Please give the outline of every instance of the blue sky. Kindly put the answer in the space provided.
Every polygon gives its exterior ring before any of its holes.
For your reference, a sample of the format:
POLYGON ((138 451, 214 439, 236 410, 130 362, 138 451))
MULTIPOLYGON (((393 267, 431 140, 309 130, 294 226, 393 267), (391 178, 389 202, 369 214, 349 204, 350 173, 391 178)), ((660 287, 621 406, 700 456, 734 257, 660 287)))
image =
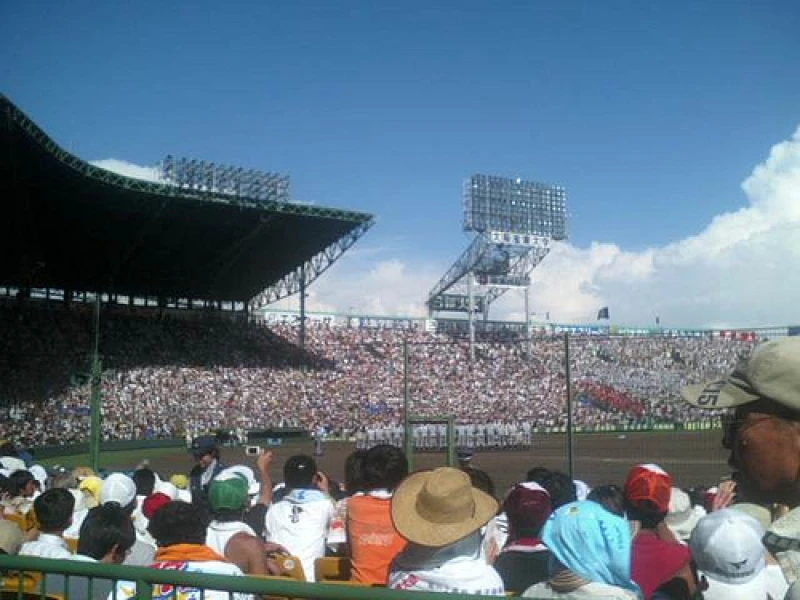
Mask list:
MULTIPOLYGON (((665 251, 707 230, 716 217, 752 208, 757 202, 741 186, 777 143, 789 143, 790 165, 776 166, 776 177, 796 173, 794 134, 800 121, 799 32, 800 6, 797 2, 642 3, 638 2, 174 2, 144 3, 33 1, 0 5, 0 88, 63 146, 88 160, 114 159, 150 166, 168 153, 290 173, 294 198, 375 213, 379 223, 353 254, 322 281, 314 299, 320 307, 356 306, 370 311, 415 312, 428 289, 467 245, 461 229, 461 184, 473 172, 496 174, 563 184, 569 192, 570 244, 562 252, 582 274, 563 297, 589 294, 578 309, 551 290, 533 298, 541 311, 550 309, 563 320, 584 320, 592 302, 611 303, 613 315, 627 322, 647 320, 657 311, 682 324, 772 324, 790 319, 800 291, 780 277, 781 263, 769 282, 786 301, 786 311, 752 303, 720 307, 704 290, 690 289, 673 309, 662 308, 663 280, 680 275, 660 270, 665 251), (622 263, 647 259, 655 251, 648 294, 633 298, 612 279, 622 263), (387 298, 346 297, 341 288, 356 285, 367 273, 414 292, 399 304, 387 298), (611 269, 600 257, 611 246, 617 251, 611 269), (584 267, 599 259, 601 273, 584 267)), ((725 260, 728 267, 762 264, 741 245, 725 260)), ((795 201, 793 183, 780 201, 783 207, 795 201)), ((520 309, 511 300, 503 313, 513 317, 520 309)), ((702 276, 730 280, 722 269, 702 276)))

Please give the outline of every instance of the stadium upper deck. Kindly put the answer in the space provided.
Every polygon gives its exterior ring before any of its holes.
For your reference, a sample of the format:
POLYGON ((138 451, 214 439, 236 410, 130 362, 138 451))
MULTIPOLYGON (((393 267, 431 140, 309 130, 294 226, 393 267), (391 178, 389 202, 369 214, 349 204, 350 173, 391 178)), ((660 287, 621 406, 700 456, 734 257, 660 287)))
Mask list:
POLYGON ((24 289, 47 288, 75 291, 96 291, 132 297, 203 299, 262 304, 297 292, 301 271, 307 285, 333 263, 375 222, 370 214, 291 203, 254 201, 217 193, 197 191, 128 178, 91 165, 60 148, 36 124, 4 96, 0 97, 0 286, 24 289))

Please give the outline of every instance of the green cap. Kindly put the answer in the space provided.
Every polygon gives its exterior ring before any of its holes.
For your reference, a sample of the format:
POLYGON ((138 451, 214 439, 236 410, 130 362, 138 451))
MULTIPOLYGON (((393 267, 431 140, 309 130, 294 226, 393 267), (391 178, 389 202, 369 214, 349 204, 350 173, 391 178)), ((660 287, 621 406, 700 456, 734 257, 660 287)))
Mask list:
POLYGON ((749 403, 764 398, 774 401, 792 411, 800 412, 800 337, 785 337, 758 345, 747 360, 740 363, 726 379, 700 385, 688 386, 682 390, 682 397, 689 403, 699 408, 712 409, 729 408, 749 403))
POLYGON ((211 482, 209 489, 209 500, 212 510, 228 509, 235 510, 245 507, 248 500, 248 494, 247 483, 241 477, 233 477, 233 478, 221 480, 216 479, 211 482))

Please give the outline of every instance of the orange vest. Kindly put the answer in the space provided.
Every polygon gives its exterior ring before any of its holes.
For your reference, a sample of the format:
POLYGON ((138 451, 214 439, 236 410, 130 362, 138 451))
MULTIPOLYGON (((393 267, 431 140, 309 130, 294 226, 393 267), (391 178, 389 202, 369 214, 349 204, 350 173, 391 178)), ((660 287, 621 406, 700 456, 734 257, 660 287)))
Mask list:
POLYGON ((391 499, 366 495, 350 497, 347 502, 347 531, 351 556, 351 580, 365 583, 385 585, 387 580, 389 567, 393 559, 406 546, 406 541, 398 534, 393 525, 390 510, 391 499))

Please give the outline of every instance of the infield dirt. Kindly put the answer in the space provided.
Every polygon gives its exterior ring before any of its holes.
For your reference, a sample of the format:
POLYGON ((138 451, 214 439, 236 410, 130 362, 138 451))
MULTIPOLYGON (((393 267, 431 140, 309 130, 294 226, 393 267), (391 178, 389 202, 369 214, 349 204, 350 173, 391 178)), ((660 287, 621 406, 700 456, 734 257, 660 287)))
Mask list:
MULTIPOLYGON (((612 434, 578 434, 574 436, 574 477, 594 486, 610 483, 623 484, 626 473, 632 465, 640 463, 657 463, 672 475, 675 485, 686 487, 700 484, 713 485, 731 471, 726 463, 727 453, 720 445, 721 431, 703 432, 667 432, 612 434)), ((523 478, 528 469, 538 465, 567 472, 568 466, 566 435, 544 435, 535 438, 533 448, 521 450, 503 450, 475 449, 472 465, 487 471, 494 481, 498 494, 502 494, 508 487, 523 478)), ((342 480, 345 459, 355 448, 355 444, 344 442, 329 442, 324 445, 324 455, 316 458, 319 468, 336 480, 342 480)), ((167 451, 151 461, 151 466, 164 477, 174 473, 188 473, 193 464, 191 456, 183 450, 167 451)), ((297 453, 313 454, 313 443, 303 441, 272 447, 274 456, 271 474, 275 482, 282 481, 282 467, 287 458, 297 453)), ((443 452, 414 453, 414 469, 431 468, 445 464, 447 458, 443 452)), ((223 461, 228 464, 245 464, 255 466, 254 457, 245 456, 243 448, 222 448, 223 461)), ((103 465, 116 469, 132 469, 136 463, 131 463, 128 452, 123 460, 116 460, 113 454, 104 455, 103 465)))

